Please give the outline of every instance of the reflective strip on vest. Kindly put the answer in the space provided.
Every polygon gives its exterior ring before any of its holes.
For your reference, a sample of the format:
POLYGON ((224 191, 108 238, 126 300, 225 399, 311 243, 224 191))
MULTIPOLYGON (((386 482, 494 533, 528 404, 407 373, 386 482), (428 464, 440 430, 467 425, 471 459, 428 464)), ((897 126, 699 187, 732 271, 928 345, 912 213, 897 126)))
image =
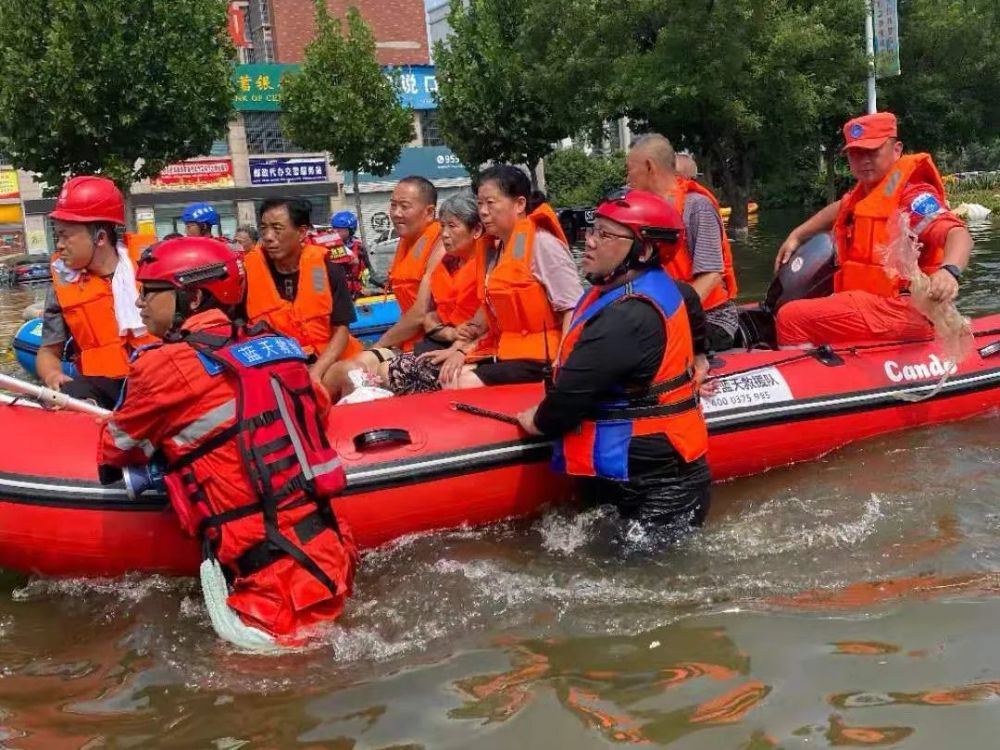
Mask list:
POLYGON ((188 446, 198 442, 224 424, 235 419, 236 411, 236 402, 234 398, 214 408, 188 425, 171 438, 172 442, 179 447, 188 446))
POLYGON ((420 258, 426 246, 427 242, 426 237, 421 236, 414 248, 412 252, 414 258, 416 259, 420 258))
POLYGON ((322 475, 335 470, 342 465, 338 457, 321 464, 309 465, 314 475, 322 475))
POLYGON ((515 234, 514 243, 512 249, 512 257, 517 260, 521 260, 525 257, 528 237, 524 232, 515 234))
POLYGON ((106 425, 109 433, 114 443, 115 447, 124 452, 139 448, 147 458, 151 457, 155 451, 153 444, 147 439, 137 440, 120 428, 112 421, 108 421, 106 425))

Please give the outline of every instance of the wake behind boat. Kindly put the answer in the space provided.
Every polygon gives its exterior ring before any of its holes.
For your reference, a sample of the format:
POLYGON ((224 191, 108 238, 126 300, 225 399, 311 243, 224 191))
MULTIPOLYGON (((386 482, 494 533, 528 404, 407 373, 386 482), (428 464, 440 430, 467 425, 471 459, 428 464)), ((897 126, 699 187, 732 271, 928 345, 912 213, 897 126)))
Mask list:
MULTIPOLYGON (((896 431, 965 419, 994 411, 1000 404, 1000 314, 974 320, 975 350, 956 366, 944 359, 934 341, 884 343, 803 351, 726 352, 711 373, 719 377, 718 393, 704 404, 710 432, 709 460, 715 480, 724 480, 816 458, 846 444, 896 431)), ((536 384, 415 395, 339 407, 332 411, 328 434, 347 467, 348 485, 336 504, 363 549, 373 548, 408 534, 467 525, 480 525, 533 513, 546 504, 570 499, 570 482, 549 469, 550 443, 526 437, 513 425, 451 408, 453 400, 511 415, 537 402, 543 388, 536 384)), ((0 567, 21 572, 60 576, 113 576, 132 571, 192 576, 199 561, 198 543, 183 536, 164 496, 146 495, 130 501, 123 485, 104 487, 98 483, 94 457, 98 426, 93 417, 67 412, 49 412, 16 403, 0 406, 0 567)))

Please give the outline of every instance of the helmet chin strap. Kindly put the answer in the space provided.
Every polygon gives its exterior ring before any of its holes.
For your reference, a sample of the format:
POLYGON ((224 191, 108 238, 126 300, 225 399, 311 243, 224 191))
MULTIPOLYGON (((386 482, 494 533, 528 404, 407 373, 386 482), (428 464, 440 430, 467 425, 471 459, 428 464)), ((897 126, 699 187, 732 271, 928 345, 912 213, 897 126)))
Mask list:
POLYGON ((189 311, 191 298, 189 292, 185 289, 179 288, 175 290, 175 309, 170 329, 164 335, 164 340, 172 342, 180 341, 183 337, 182 325, 189 316, 183 313, 189 311))
POLYGON ((597 286, 607 286, 618 279, 632 269, 638 269, 646 267, 647 264, 640 260, 645 242, 639 239, 635 239, 626 256, 620 264, 606 274, 602 275, 590 273, 585 275, 585 279, 591 284, 597 286))

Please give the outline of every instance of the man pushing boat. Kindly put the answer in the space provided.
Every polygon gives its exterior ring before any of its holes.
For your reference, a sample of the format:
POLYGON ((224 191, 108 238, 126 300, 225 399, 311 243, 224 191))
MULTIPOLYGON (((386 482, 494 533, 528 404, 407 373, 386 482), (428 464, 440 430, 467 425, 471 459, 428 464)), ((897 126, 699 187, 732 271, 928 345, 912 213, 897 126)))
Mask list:
POLYGON ((121 468, 162 461, 167 493, 185 531, 203 539, 202 585, 216 632, 241 646, 254 648, 293 638, 300 629, 338 617, 351 590, 357 553, 349 530, 331 507, 331 500, 345 485, 344 471, 324 432, 330 400, 319 384, 310 380, 305 353, 299 343, 266 327, 240 328, 229 316, 242 300, 246 278, 241 259, 214 239, 190 237, 164 241, 148 249, 140 259, 137 276, 142 286, 139 306, 143 321, 164 343, 143 349, 132 363, 123 400, 101 429, 98 457, 103 482, 117 480, 121 468), (219 563, 233 582, 228 593, 219 563))

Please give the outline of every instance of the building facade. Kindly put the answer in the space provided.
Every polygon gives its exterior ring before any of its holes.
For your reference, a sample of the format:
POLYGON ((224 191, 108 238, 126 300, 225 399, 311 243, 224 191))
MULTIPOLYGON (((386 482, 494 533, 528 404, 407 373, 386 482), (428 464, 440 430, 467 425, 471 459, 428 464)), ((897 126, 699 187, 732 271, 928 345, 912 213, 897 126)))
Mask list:
MULTIPOLYGON (((325 153, 305 152, 283 134, 280 124, 280 90, 282 74, 300 64, 306 46, 314 34, 313 0, 236 0, 230 3, 230 30, 240 54, 233 73, 237 116, 230 124, 226 138, 216 142, 208 155, 170 166, 156 178, 136 183, 132 189, 132 220, 139 231, 160 236, 184 229, 180 217, 185 207, 195 202, 208 202, 221 216, 223 234, 231 237, 238 225, 254 224, 261 201, 273 195, 307 198, 313 205, 313 223, 325 226, 332 212, 355 208, 350 184, 345 192, 344 175, 325 153)), ((441 141, 436 124, 435 79, 430 57, 424 0, 327 0, 331 13, 342 18, 349 4, 357 7, 374 32, 379 62, 390 72, 398 73, 400 99, 413 110, 414 136, 392 176, 375 179, 359 174, 366 234, 375 242, 388 236, 386 220, 392 181, 418 168, 445 193, 470 185, 470 179, 441 141)), ((52 226, 46 216, 55 204, 29 174, 0 168, 0 254, 5 246, 35 253, 50 253, 54 246, 52 226)))

